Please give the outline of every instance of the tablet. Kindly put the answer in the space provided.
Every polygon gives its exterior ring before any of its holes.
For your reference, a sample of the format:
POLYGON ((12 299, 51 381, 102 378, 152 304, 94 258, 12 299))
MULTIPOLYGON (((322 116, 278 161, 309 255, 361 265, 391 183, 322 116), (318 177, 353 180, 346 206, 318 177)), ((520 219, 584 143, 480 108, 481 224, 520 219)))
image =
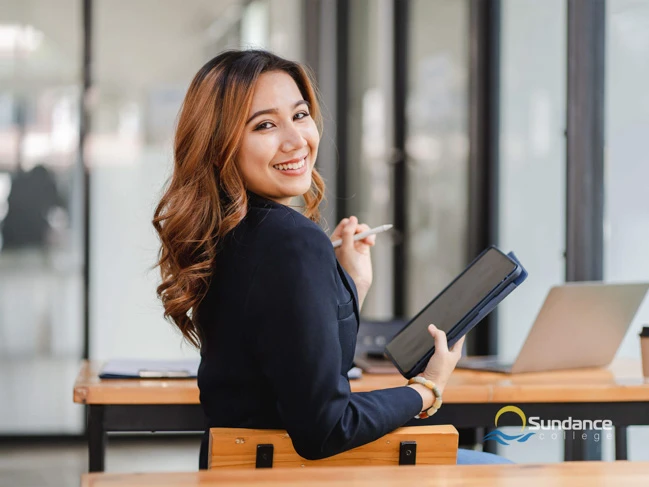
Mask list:
POLYGON ((490 312, 527 277, 527 273, 513 253, 506 255, 493 245, 484 251, 455 279, 408 323, 394 337, 386 346, 385 353, 404 376, 410 379, 423 371, 434 351, 434 340, 427 329, 431 323, 446 333, 449 347, 451 347, 490 312))

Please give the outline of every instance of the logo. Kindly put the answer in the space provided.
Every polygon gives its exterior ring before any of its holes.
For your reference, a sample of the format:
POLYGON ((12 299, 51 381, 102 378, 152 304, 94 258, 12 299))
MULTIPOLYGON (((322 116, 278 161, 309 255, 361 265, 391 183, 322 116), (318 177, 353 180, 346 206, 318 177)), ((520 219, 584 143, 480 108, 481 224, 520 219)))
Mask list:
POLYGON ((526 416, 522 410, 515 406, 509 405, 500 409, 495 416, 494 424, 498 429, 498 421, 501 416, 506 413, 514 413, 520 417, 522 423, 520 435, 507 435, 500 430, 496 429, 488 434, 483 438, 483 441, 494 440, 500 444, 506 446, 510 445, 509 441, 516 441, 520 443, 525 442, 536 433, 530 433, 524 434, 527 421, 526 416))
POLYGON ((572 432, 572 439, 576 439, 579 435, 585 441, 591 434, 593 440, 598 442, 604 433, 607 432, 606 439, 612 440, 613 422, 608 419, 576 419, 571 416, 562 419, 542 419, 538 416, 529 416, 529 427, 527 417, 520 408, 511 404, 500 409, 497 413, 494 421, 496 429, 484 437, 483 441, 493 440, 504 446, 509 446, 512 440, 521 443, 525 442, 539 430, 538 439, 542 441, 547 435, 552 441, 560 438, 569 439, 572 432), (522 423, 520 435, 507 435, 498 429, 498 420, 504 413, 513 413, 520 417, 522 423), (528 433, 524 434, 527 426, 528 433))

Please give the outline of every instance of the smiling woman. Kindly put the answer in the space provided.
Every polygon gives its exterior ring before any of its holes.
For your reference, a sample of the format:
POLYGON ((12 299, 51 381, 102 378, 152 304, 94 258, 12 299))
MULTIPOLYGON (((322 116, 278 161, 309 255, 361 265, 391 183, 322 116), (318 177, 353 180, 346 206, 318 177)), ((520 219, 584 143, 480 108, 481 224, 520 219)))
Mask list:
MULTIPOLYGON (((192 82, 181 109, 175 141, 174 168, 170 183, 156 210, 153 222, 161 241, 159 264, 163 281, 157 289, 166 314, 189 341, 201 349, 201 362, 198 373, 201 404, 211 427, 268 428, 287 429, 297 453, 308 459, 324 458, 373 441, 408 422, 424 409, 431 415, 441 404, 441 393, 460 356, 462 341, 449 351, 443 331, 431 327, 437 350, 423 374, 423 382, 366 393, 352 394, 347 374, 353 364, 360 310, 373 279, 370 252, 376 235, 354 240, 355 235, 370 229, 353 215, 342 220, 329 238, 317 224, 325 186, 315 167, 320 137, 321 118, 313 84, 305 68, 265 51, 226 51, 204 65, 192 82), (293 197, 303 197, 305 206, 298 212, 290 204, 293 197), (440 398, 433 406, 433 387, 440 398), (335 250, 331 240, 343 240, 335 250)), ((201 450, 201 465, 206 465, 207 431, 201 450)))
POLYGON ((199 346, 201 339, 199 329, 188 314, 195 309, 207 291, 217 243, 243 220, 247 212, 248 200, 247 190, 276 201, 288 202, 291 196, 303 195, 306 205, 304 216, 316 221, 320 218, 318 207, 324 195, 324 183, 314 167, 322 121, 313 85, 308 72, 301 66, 263 51, 226 51, 205 64, 193 79, 183 103, 174 142, 175 167, 170 183, 155 212, 153 223, 162 241, 159 264, 163 280, 157 291, 165 307, 165 317, 169 317, 192 344, 199 346), (310 162, 309 172, 295 181, 274 169, 273 165, 307 154, 310 162), (305 103, 296 106, 295 101, 303 99, 305 103), (301 141, 303 134, 307 136, 308 143, 301 141))

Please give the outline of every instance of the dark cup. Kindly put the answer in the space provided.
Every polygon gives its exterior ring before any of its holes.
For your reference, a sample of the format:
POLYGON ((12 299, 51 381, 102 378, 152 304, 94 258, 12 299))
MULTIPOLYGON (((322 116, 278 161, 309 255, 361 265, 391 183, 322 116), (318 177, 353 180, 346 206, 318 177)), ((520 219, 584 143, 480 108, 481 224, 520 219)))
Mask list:
POLYGON ((645 378, 649 378, 649 326, 644 326, 640 334, 640 342, 642 363, 643 375, 645 378))

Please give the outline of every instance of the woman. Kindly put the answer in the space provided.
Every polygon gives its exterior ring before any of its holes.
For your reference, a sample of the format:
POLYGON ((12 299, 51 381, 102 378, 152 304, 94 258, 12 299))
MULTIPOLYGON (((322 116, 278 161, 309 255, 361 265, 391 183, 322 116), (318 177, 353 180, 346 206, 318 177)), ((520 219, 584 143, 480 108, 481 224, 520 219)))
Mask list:
MULTIPOLYGON (((175 141, 175 165, 170 184, 156 210, 153 222, 162 242, 159 263, 163 280, 157 291, 170 318, 188 340, 202 351, 198 378, 201 402, 211 427, 272 428, 287 429, 298 453, 309 460, 327 457, 378 439, 434 405, 435 396, 428 382, 365 393, 351 393, 347 373, 352 365, 360 310, 372 282, 370 251, 375 235, 354 243, 352 236, 369 228, 352 216, 339 222, 330 239, 343 238, 342 246, 334 250, 330 240, 317 224, 325 185, 315 167, 322 122, 314 87, 304 67, 264 51, 226 51, 205 64, 191 83, 179 117, 175 141), (304 199, 301 213, 290 206, 295 197, 304 199)), ((430 327, 437 349, 421 376, 435 383, 441 394, 460 356, 463 340, 449 351, 443 331, 430 327)), ((205 435, 200 462, 205 466, 205 435)))

